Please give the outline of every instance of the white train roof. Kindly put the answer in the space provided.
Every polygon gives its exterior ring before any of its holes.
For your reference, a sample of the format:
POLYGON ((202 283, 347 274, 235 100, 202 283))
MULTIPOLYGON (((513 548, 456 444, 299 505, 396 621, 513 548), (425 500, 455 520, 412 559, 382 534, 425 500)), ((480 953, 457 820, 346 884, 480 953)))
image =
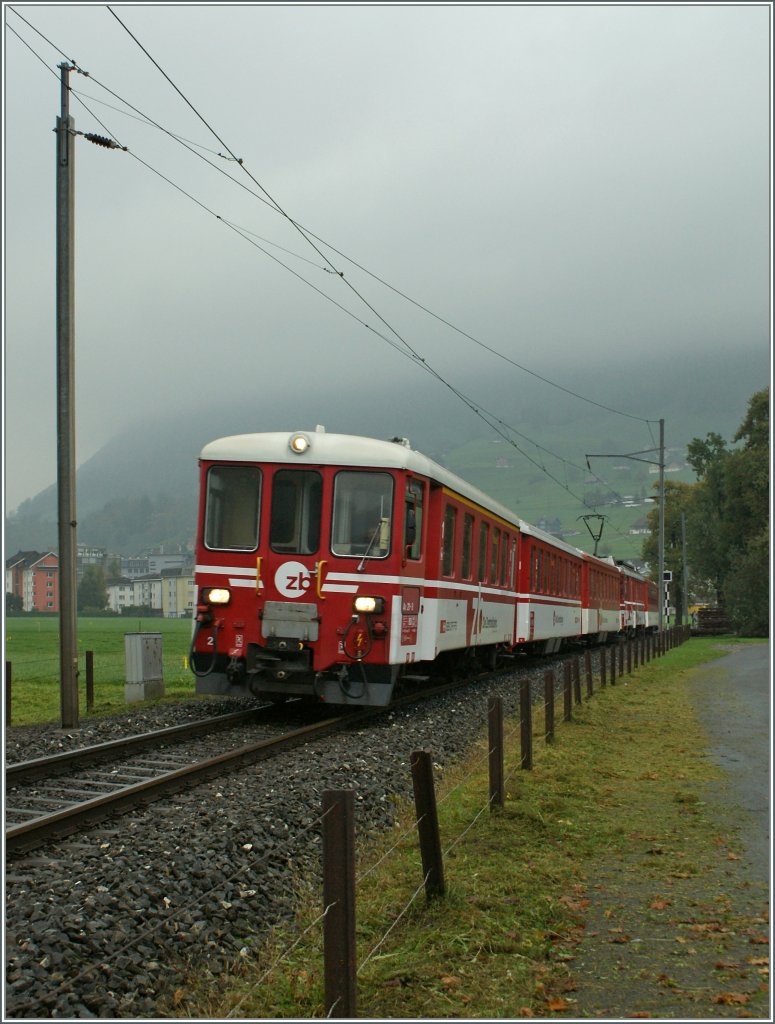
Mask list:
POLYGON ((405 438, 388 441, 352 435, 329 433, 319 428, 313 431, 271 432, 235 435, 212 441, 203 448, 200 454, 201 460, 221 462, 225 461, 318 466, 323 465, 400 469, 434 480, 471 502, 484 508, 511 524, 521 532, 541 540, 578 558, 587 553, 522 520, 514 511, 496 501, 466 481, 410 447, 405 438), (309 444, 302 453, 291 450, 291 440, 301 434, 309 444))

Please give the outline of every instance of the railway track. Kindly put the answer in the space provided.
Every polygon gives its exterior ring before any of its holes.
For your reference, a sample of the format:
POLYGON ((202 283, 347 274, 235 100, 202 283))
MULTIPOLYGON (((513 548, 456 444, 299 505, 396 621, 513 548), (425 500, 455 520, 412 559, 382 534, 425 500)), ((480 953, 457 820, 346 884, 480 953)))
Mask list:
POLYGON ((377 716, 387 710, 456 689, 463 684, 457 681, 397 699, 389 708, 367 708, 351 710, 270 737, 264 736, 209 757, 185 750, 186 741, 220 730, 247 725, 263 716, 277 718, 278 708, 261 708, 135 736, 38 759, 9 765, 6 770, 6 820, 5 845, 7 854, 25 853, 60 839, 110 817, 126 813, 239 768, 276 755, 377 716))
POLYGON ((209 756, 185 747, 191 740, 230 728, 237 729, 257 720, 277 718, 276 709, 264 708, 208 719, 198 723, 161 730, 60 754, 11 765, 6 769, 6 821, 5 842, 7 854, 24 853, 71 834, 107 818, 126 813, 240 767, 293 748, 341 728, 366 714, 339 715, 271 736, 263 735, 209 756))
MULTIPOLYGON (((387 708, 348 709, 342 713, 271 736, 264 735, 208 757, 186 749, 186 742, 223 730, 266 724, 283 725, 276 720, 287 713, 288 705, 264 707, 116 740, 94 746, 6 766, 6 822, 5 841, 7 854, 24 853, 60 839, 110 817, 125 814, 180 791, 336 732, 377 717, 387 711, 467 686, 469 681, 456 680, 400 696, 387 708)), ((514 665, 502 671, 513 672, 514 665)))

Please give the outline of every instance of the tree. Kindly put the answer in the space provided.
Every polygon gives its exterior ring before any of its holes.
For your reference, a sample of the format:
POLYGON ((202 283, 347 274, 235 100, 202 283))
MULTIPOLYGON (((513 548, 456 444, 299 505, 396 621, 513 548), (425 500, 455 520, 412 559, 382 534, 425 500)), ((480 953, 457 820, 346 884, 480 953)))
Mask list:
POLYGON ((88 565, 85 570, 81 581, 77 589, 77 604, 79 612, 87 609, 104 610, 108 602, 104 572, 100 566, 88 565))
MULTIPOLYGON (((764 389, 751 396, 746 415, 733 440, 740 447, 730 448, 719 434, 709 432, 704 440, 696 438, 688 445, 688 459, 698 476, 697 483, 688 487, 686 508, 689 561, 695 583, 704 579, 715 589, 718 603, 723 605, 739 632, 749 635, 767 635, 769 618, 769 389, 764 389)), ((666 523, 671 489, 674 485, 666 485, 666 523)), ((666 524, 666 566, 669 532, 666 524)))
POLYGON ((13 614, 20 614, 23 610, 23 600, 21 596, 7 591, 5 596, 6 602, 6 615, 13 614))

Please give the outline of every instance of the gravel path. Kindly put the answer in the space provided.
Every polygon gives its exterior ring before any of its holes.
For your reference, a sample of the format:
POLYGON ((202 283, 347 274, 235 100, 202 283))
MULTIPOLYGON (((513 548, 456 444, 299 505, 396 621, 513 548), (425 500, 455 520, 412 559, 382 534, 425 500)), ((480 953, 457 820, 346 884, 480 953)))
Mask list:
MULTIPOLYGON (((326 739, 202 786, 52 846, 8 861, 6 877, 6 1017, 153 1017, 158 998, 174 990, 184 968, 200 962, 216 975, 238 956, 248 958, 267 926, 292 913, 291 876, 294 871, 313 878, 319 870, 318 820, 323 789, 356 788, 357 829, 391 828, 394 796, 411 797, 409 760, 412 750, 428 747, 441 768, 463 754, 486 727, 487 696, 503 695, 507 714, 518 705, 517 673, 476 683, 452 696, 431 700, 419 708, 389 712, 378 724, 326 739)), ((212 715, 219 710, 237 710, 238 702, 192 701, 94 721, 69 734, 53 728, 17 728, 6 731, 7 761, 16 761, 212 715)), ((530 673, 534 695, 542 694, 545 664, 530 673)))
MULTIPOLYGON (((685 872, 680 863, 665 865, 654 853, 652 836, 633 836, 593 872, 589 880, 583 934, 572 969, 575 984, 568 1013, 574 1018, 618 1019, 637 1017, 681 1020, 738 1017, 772 1020, 768 989, 769 970, 770 834, 770 647, 764 644, 732 646, 729 656, 702 667, 692 675, 688 690, 709 740, 708 754, 725 773, 723 781, 706 787, 702 799, 719 832, 714 842, 694 849, 694 872, 685 872)), ((656 803, 652 820, 659 824, 666 810, 656 803)))

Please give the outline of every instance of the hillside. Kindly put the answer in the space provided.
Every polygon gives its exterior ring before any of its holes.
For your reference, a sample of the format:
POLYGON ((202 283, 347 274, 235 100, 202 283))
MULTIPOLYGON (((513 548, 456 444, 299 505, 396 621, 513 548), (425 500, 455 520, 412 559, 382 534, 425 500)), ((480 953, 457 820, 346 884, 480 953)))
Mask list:
MULTIPOLYGON (((468 384, 467 393, 488 395, 487 406, 515 431, 511 444, 436 383, 418 376, 416 385, 397 396, 390 393, 389 382, 377 379, 370 395, 318 394, 304 398, 296 415, 289 415, 287 401, 279 394, 247 407, 189 411, 141 423, 113 438, 77 471, 78 540, 129 556, 153 547, 192 544, 195 526, 198 452, 213 437, 260 430, 311 429, 319 422, 332 431, 382 437, 409 436, 412 445, 510 507, 528 521, 559 523, 572 542, 591 551, 593 543, 580 516, 589 510, 579 498, 610 517, 598 551, 631 558, 640 554, 641 538, 629 536, 627 530, 649 510, 641 501, 653 493, 656 468, 632 459, 592 458, 587 470, 586 455, 622 455, 656 447, 659 426, 614 415, 510 370, 509 374, 468 384), (633 500, 635 507, 605 506, 612 495, 633 500)), ((608 373, 610 384, 598 372, 584 371, 573 376, 574 389, 616 409, 643 411, 666 420, 666 463, 673 466, 667 479, 693 480, 693 473, 684 467, 683 454, 688 441, 714 430, 730 440, 741 421, 750 395, 768 381, 767 362, 730 356, 709 357, 702 367, 676 360, 664 377, 638 367, 608 373)), ((56 548, 56 488, 54 483, 6 518, 6 551, 56 548)))

